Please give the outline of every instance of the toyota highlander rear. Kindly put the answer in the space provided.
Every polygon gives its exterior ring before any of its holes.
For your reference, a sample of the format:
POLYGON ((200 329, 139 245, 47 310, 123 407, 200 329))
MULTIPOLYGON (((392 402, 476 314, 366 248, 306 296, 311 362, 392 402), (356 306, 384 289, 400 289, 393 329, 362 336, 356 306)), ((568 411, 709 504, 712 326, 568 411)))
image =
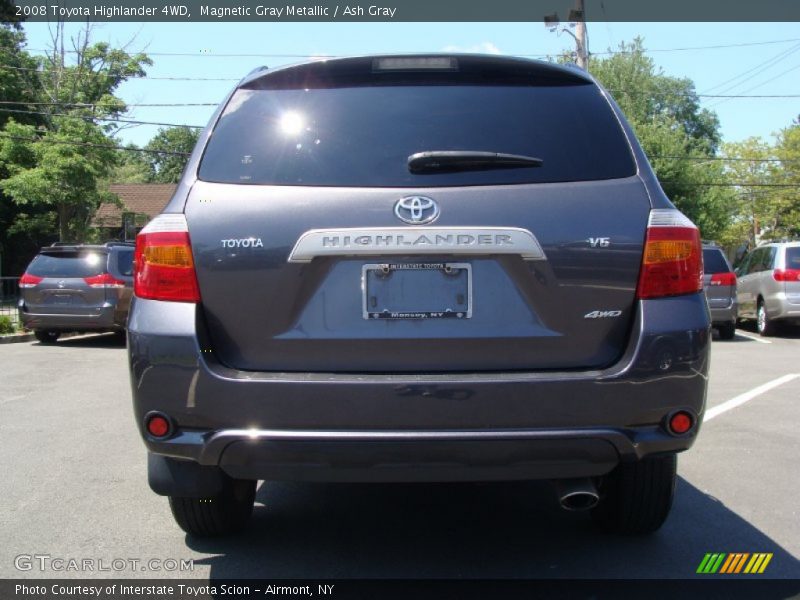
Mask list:
POLYGON ((134 301, 129 322, 129 351, 135 414, 149 452, 149 482, 154 492, 168 496, 177 522, 188 532, 206 536, 242 528, 249 519, 257 480, 398 481, 461 481, 553 479, 565 509, 590 509, 598 524, 616 531, 647 532, 657 529, 669 515, 678 453, 693 444, 704 411, 710 322, 702 287, 702 250, 698 230, 664 195, 629 126, 609 95, 583 71, 536 61, 474 55, 361 57, 314 62, 249 75, 223 102, 195 149, 173 200, 137 237, 134 301))

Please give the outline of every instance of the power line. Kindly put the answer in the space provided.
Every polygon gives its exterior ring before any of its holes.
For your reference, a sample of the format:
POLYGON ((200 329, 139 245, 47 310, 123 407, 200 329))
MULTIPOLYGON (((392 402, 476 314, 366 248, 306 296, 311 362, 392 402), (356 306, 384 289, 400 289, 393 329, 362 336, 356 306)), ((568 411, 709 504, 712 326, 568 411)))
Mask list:
MULTIPOLYGON (((158 80, 181 81, 214 81, 237 82, 242 78, 218 78, 202 77, 170 76, 158 76, 140 75, 122 76, 90 71, 81 73, 81 76, 100 77, 110 78, 119 77, 126 79, 145 79, 158 80)), ((24 67, 19 67, 8 65, 0 65, 0 69, 19 71, 32 72, 43 74, 57 73, 62 71, 56 69, 43 69, 24 67)))
POLYGON ((78 115, 62 113, 53 113, 4 108, 0 107, 0 112, 4 112, 20 114, 24 114, 82 119, 92 121, 116 122, 137 125, 146 125, 172 127, 183 127, 195 129, 203 129, 204 126, 189 125, 185 124, 156 122, 136 120, 123 118, 100 117, 85 115, 78 115))
POLYGON ((767 163, 771 162, 792 163, 800 163, 800 159, 761 158, 726 157, 710 157, 688 156, 651 155, 647 158, 653 158, 679 160, 706 161, 739 162, 760 162, 767 163))
POLYGON ((189 156, 190 153, 171 151, 146 149, 134 147, 128 147, 113 145, 96 144, 87 142, 78 142, 63 140, 56 140, 12 135, 4 133, 0 133, 0 138, 4 138, 22 141, 40 142, 45 143, 97 148, 114 150, 118 150, 147 153, 184 156, 189 156))
MULTIPOLYGON (((148 56, 198 57, 207 58, 290 58, 301 59, 324 58, 341 58, 343 55, 321 54, 244 53, 222 53, 218 54, 190 52, 146 52, 148 56)), ((763 41, 755 42, 743 42, 726 44, 669 48, 662 48, 644 49, 645 52, 669 52, 707 50, 711 50, 742 47, 772 45, 784 43, 800 42, 800 38, 790 38, 788 39, 763 41)), ((592 52, 592 56, 603 55, 628 54, 632 52, 627 50, 609 50, 601 52, 592 52)), ((548 53, 528 54, 511 54, 515 56, 531 58, 540 58, 552 56, 553 52, 548 53)), ((50 50, 28 48, 27 51, 32 52, 48 53, 50 50)), ((66 50, 65 52, 73 54, 79 52, 75 50, 66 50)))
POLYGON ((723 87, 736 80, 746 76, 754 72, 759 70, 763 71, 770 68, 779 62, 787 58, 793 53, 800 49, 800 44, 797 44, 760 63, 749 69, 723 82, 705 90, 705 94, 720 88, 723 88, 720 93, 726 92, 742 84, 749 79, 731 85, 727 87, 723 87))
POLYGON ((797 188, 797 184, 783 184, 761 183, 739 182, 710 182, 706 183, 700 182, 685 182, 675 181, 659 180, 661 184, 672 184, 684 186, 709 187, 748 187, 771 188, 797 188))
MULTIPOLYGON (((0 105, 15 105, 38 106, 59 106, 63 107, 91 109, 96 108, 104 108, 104 105, 92 103, 75 103, 53 102, 31 102, 9 101, 0 101, 0 105)), ((126 107, 215 107, 219 105, 219 102, 211 103, 124 103, 126 107)))

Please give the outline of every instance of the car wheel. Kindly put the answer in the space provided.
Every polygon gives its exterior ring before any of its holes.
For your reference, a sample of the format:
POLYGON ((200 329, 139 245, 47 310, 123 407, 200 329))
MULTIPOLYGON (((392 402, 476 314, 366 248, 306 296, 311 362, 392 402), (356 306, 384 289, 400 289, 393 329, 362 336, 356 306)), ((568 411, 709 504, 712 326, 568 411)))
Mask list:
POLYGON ((763 300, 759 300, 757 310, 757 328, 760 335, 766 337, 773 336, 776 332, 776 323, 769 317, 763 300))
POLYGON ((729 323, 718 326, 720 339, 725 340, 732 340, 735 336, 735 332, 736 328, 735 323, 729 323))
POLYGON ((256 481, 244 480, 228 480, 222 492, 216 496, 204 498, 169 497, 171 510, 176 523, 187 533, 200 537, 208 537, 229 534, 239 531, 245 527, 251 516, 255 497, 256 481))
POLYGON ((670 511, 674 494, 677 460, 676 454, 666 456, 652 457, 629 463, 621 463, 609 474, 601 478, 598 487, 600 498, 598 505, 592 510, 592 519, 603 529, 610 532, 630 534, 645 534, 654 532, 662 526, 670 511))
POLYGON ((35 336, 38 341, 43 344, 51 344, 56 342, 60 335, 59 331, 45 330, 35 330, 34 333, 35 336))

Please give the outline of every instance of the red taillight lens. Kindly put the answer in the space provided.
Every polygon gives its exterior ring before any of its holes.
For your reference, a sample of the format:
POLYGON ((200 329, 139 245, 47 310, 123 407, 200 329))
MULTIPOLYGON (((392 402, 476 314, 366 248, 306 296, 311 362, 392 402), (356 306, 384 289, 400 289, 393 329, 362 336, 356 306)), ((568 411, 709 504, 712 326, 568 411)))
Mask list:
POLYGON ((156 414, 149 417, 146 422, 146 428, 148 432, 151 435, 155 437, 165 437, 171 432, 171 425, 168 419, 161 415, 156 414))
POLYGON ((200 298, 187 226, 183 215, 162 215, 155 219, 137 236, 134 267, 134 292, 137 297, 149 299, 185 302, 199 302, 200 298))
POLYGON ((775 269, 773 272, 773 276, 776 281, 781 282, 793 282, 800 281, 800 270, 796 269, 775 269))
POLYGON ((679 411, 672 416, 669 421, 669 428, 672 433, 680 435, 687 433, 692 428, 694 421, 691 415, 687 412, 679 411))
POLYGON ((107 272, 99 275, 84 278, 84 280, 90 287, 97 288, 125 288, 125 282, 117 279, 107 272))
POLYGON ((647 299, 695 293, 703 289, 703 280, 702 248, 699 230, 681 213, 674 209, 656 209, 651 212, 646 238, 640 275, 637 290, 637 298, 647 299))
POLYGON ((719 286, 735 286, 737 282, 736 275, 730 271, 726 273, 719 273, 713 274, 710 281, 710 285, 719 286))
POLYGON ((26 273, 19 279, 19 288, 30 288, 34 287, 40 283, 44 278, 36 276, 26 273))

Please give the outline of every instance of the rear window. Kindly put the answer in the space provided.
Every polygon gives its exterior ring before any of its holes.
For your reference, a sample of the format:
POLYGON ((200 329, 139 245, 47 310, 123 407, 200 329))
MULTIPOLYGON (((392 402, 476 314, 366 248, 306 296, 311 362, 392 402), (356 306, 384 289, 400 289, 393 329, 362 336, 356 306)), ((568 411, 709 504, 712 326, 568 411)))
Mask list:
POLYGON ((786 268, 791 269, 800 269, 800 247, 786 247, 786 268))
POLYGON ((713 274, 720 273, 729 272, 730 269, 722 254, 721 250, 717 249, 703 249, 704 272, 713 274))
POLYGON ((82 278, 97 275, 106 271, 107 254, 100 252, 85 251, 83 252, 70 252, 47 254, 40 254, 32 261, 27 270, 29 274, 41 277, 82 278))
POLYGON ((133 272, 133 258, 134 254, 132 250, 128 251, 124 250, 117 253, 117 270, 121 275, 132 276, 133 272))
POLYGON ((211 182, 282 185, 399 187, 481 185, 598 180, 627 177, 635 174, 635 165, 625 136, 611 108, 597 87, 583 82, 569 85, 406 85, 335 87, 312 89, 239 89, 232 97, 215 128, 206 149, 199 170, 200 179, 211 182), (494 152, 540 157, 542 167, 420 174, 409 173, 407 157, 418 152, 449 150, 494 152))

